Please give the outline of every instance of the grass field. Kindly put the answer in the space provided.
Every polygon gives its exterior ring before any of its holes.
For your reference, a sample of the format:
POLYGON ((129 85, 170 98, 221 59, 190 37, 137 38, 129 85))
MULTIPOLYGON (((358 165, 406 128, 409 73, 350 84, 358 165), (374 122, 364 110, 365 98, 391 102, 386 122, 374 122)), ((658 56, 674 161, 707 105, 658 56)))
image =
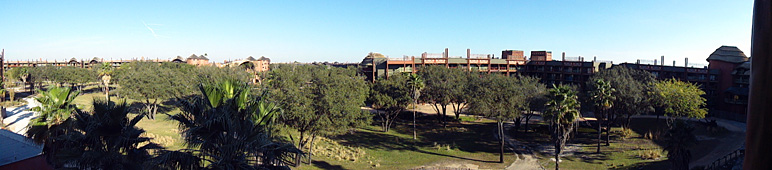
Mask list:
MULTIPOLYGON (((447 128, 437 125, 434 117, 425 116, 420 119, 418 129, 419 140, 412 140, 412 127, 407 123, 396 123, 390 132, 381 132, 379 126, 370 126, 345 135, 335 136, 330 138, 333 143, 327 142, 318 142, 317 145, 322 145, 321 148, 349 148, 363 151, 362 158, 354 160, 337 158, 336 154, 327 154, 323 152, 316 152, 311 165, 304 165, 296 169, 409 169, 423 166, 446 167, 477 167, 485 169, 502 169, 510 165, 517 158, 510 152, 505 154, 505 163, 498 163, 498 144, 493 136, 495 132, 495 123, 490 121, 484 122, 462 122, 449 124, 447 128)), ((330 149, 334 151, 338 149, 330 149)))

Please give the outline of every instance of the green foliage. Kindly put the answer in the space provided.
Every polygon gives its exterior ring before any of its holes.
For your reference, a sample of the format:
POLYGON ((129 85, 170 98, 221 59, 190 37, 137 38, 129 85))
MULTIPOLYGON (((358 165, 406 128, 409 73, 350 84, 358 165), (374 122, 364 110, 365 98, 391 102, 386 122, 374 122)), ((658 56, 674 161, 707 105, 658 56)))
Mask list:
POLYGON ((150 138, 140 136, 146 131, 135 126, 144 116, 137 116, 131 119, 128 117, 129 111, 129 107, 125 101, 121 103, 109 103, 105 101, 93 100, 93 111, 89 112, 78 110, 75 115, 71 130, 59 137, 63 147, 57 151, 56 164, 61 165, 75 166, 79 169, 147 169, 152 156, 150 151, 156 151, 163 148, 157 144, 150 142, 150 138))
POLYGON ((172 116, 171 119, 178 121, 186 144, 188 149, 177 151, 165 151, 154 161, 162 167, 177 169, 197 169, 201 168, 212 169, 255 169, 266 168, 284 163, 294 154, 298 154, 301 152, 291 144, 281 143, 272 135, 270 127, 274 116, 282 115, 280 110, 267 103, 265 96, 254 98, 250 94, 248 87, 241 82, 235 81, 228 81, 218 83, 201 85, 201 92, 204 96, 182 101, 184 106, 181 113, 172 116))
POLYGON ((278 103, 285 112, 280 118, 284 125, 294 128, 300 132, 300 138, 296 139, 290 136, 293 141, 297 141, 301 149, 309 140, 309 134, 312 138, 317 135, 326 136, 346 133, 352 128, 366 125, 370 120, 369 114, 365 114, 361 109, 368 95, 369 90, 364 78, 357 76, 355 69, 345 69, 323 66, 299 65, 281 65, 271 70, 267 86, 269 87, 272 100, 278 103))
POLYGON ((613 102, 616 97, 612 95, 617 90, 612 87, 610 83, 602 79, 595 79, 590 87, 590 98, 596 108, 596 114, 600 114, 600 111, 603 110, 609 109, 613 106, 613 102))
POLYGON ((662 111, 673 119, 677 117, 704 118, 707 113, 707 109, 703 108, 706 104, 706 99, 702 97, 705 93, 698 86, 694 84, 673 79, 669 79, 671 80, 659 81, 653 84, 652 98, 654 98, 654 102, 662 111))
POLYGON ((249 82, 251 75, 247 72, 242 69, 238 68, 231 68, 227 67, 221 68, 213 66, 201 66, 197 68, 198 74, 196 81, 202 83, 209 83, 226 81, 231 80, 236 80, 242 82, 249 82))
MULTIPOLYGON (((650 73, 645 71, 632 69, 626 67, 618 66, 607 70, 603 70, 593 75, 588 82, 588 87, 593 87, 595 82, 602 80, 606 82, 615 89, 609 96, 615 96, 610 104, 615 107, 609 107, 610 111, 608 116, 612 117, 619 116, 626 116, 627 118, 623 125, 629 126, 629 117, 633 115, 645 114, 654 110, 652 106, 649 91, 651 91, 651 87, 649 83, 655 81, 654 76, 650 73)), ((616 119, 608 119, 612 121, 616 119)))
POLYGON ((395 74, 386 79, 381 79, 375 82, 372 86, 369 99, 368 99, 369 103, 372 103, 372 107, 381 111, 376 111, 376 114, 381 120, 383 131, 388 132, 389 128, 400 112, 401 112, 412 102, 411 95, 412 90, 408 81, 409 77, 403 74, 395 74))
POLYGON ((471 93, 469 108, 470 113, 480 114, 495 120, 500 121, 510 120, 520 115, 524 106, 526 105, 527 92, 519 79, 496 74, 483 74, 481 78, 472 81, 473 85, 471 93))
POLYGON ((458 71, 463 71, 459 69, 452 69, 441 66, 433 65, 422 68, 418 73, 422 78, 425 84, 425 87, 420 97, 421 101, 432 104, 440 117, 440 120, 445 126, 448 122, 444 119, 447 115, 447 106, 451 104, 454 100, 454 97, 458 97, 459 88, 464 88, 462 87, 457 87, 457 83, 466 83, 459 80, 458 71))
POLYGON ((562 85, 556 86, 553 85, 553 88, 549 90, 547 109, 544 115, 544 119, 552 124, 557 125, 569 125, 574 123, 580 116, 579 111, 579 104, 578 98, 575 91, 571 87, 562 85))
POLYGON ((575 91, 571 87, 563 85, 556 86, 554 84, 553 87, 549 92, 546 112, 543 113, 544 120, 550 123, 550 127, 552 139, 555 148, 555 163, 556 167, 559 167, 559 156, 562 152, 562 149, 566 142, 570 137, 570 135, 574 128, 576 121, 580 117, 579 108, 580 104, 575 91))
POLYGON ((117 83, 122 87, 118 89, 118 93, 131 99, 143 101, 148 116, 152 119, 157 111, 159 99, 160 101, 175 97, 179 98, 195 94, 195 84, 197 84, 195 77, 195 67, 186 64, 168 63, 161 64, 152 62, 133 62, 124 64, 118 70, 116 74, 117 83))
POLYGON ((77 108, 72 102, 79 93, 71 91, 70 88, 56 87, 50 87, 47 91, 43 92, 41 90, 39 97, 34 99, 42 105, 29 109, 32 111, 38 112, 39 116, 31 121, 28 126, 27 136, 31 138, 38 143, 48 143, 52 137, 59 136, 56 134, 61 134, 64 130, 66 126, 62 125, 63 124, 71 119, 71 115, 77 108))

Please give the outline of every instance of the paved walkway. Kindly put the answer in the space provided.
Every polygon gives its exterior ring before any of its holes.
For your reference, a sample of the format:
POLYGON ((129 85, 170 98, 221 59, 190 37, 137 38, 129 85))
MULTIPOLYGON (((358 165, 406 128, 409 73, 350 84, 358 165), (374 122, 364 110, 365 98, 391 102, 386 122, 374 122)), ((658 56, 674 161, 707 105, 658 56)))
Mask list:
MULTIPOLYGON (((700 158, 690 163, 690 169, 699 166, 705 166, 740 148, 744 145, 745 141, 745 137, 746 125, 745 123, 728 120, 724 119, 716 118, 707 118, 709 119, 716 120, 717 125, 727 129, 730 133, 726 137, 718 139, 722 146, 716 146, 711 152, 700 158)), ((657 118, 653 115, 640 115, 638 116, 633 116, 633 118, 657 118)), ((694 119, 683 119, 690 121, 698 121, 700 120, 694 119)))
MULTIPOLYGON (((510 137, 507 132, 515 125, 511 123, 505 123, 505 132, 503 136, 506 143, 508 149, 512 151, 517 155, 517 159, 505 169, 507 170, 542 170, 544 169, 539 163, 537 158, 533 155, 533 151, 531 151, 528 147, 516 140, 510 137)), ((496 133, 497 138, 499 133, 496 133)))
POLYGON ((6 112, 8 116, 3 121, 7 128, 9 130, 15 133, 25 135, 27 128, 27 126, 31 120, 38 116, 37 114, 28 110, 34 107, 39 106, 39 103, 32 98, 23 98, 28 104, 17 107, 12 107, 6 108, 6 112))

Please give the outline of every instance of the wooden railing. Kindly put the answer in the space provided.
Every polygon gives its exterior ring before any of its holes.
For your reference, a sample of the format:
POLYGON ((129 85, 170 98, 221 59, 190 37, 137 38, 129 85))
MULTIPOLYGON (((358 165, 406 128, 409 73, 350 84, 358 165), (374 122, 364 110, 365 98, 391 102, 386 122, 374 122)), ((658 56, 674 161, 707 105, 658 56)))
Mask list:
POLYGON ((729 166, 733 166, 737 158, 743 158, 745 151, 743 147, 732 152, 713 162, 705 167, 705 170, 710 170, 727 169, 731 169, 731 167, 726 167, 729 166))

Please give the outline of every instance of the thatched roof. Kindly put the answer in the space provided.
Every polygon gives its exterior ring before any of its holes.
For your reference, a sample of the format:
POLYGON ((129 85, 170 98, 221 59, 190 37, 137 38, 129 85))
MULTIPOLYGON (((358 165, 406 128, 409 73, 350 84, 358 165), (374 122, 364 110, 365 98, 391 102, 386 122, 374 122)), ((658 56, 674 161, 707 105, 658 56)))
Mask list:
POLYGON ((714 60, 727 62, 734 63, 741 63, 749 60, 748 59, 748 58, 741 50, 734 46, 721 46, 712 53, 706 60, 709 61, 714 60))
POLYGON ((257 60, 261 60, 270 62, 270 59, 266 57, 262 56, 257 60))
POLYGON ((250 56, 249 57, 245 59, 248 61, 256 61, 256 59, 254 57, 250 56))

